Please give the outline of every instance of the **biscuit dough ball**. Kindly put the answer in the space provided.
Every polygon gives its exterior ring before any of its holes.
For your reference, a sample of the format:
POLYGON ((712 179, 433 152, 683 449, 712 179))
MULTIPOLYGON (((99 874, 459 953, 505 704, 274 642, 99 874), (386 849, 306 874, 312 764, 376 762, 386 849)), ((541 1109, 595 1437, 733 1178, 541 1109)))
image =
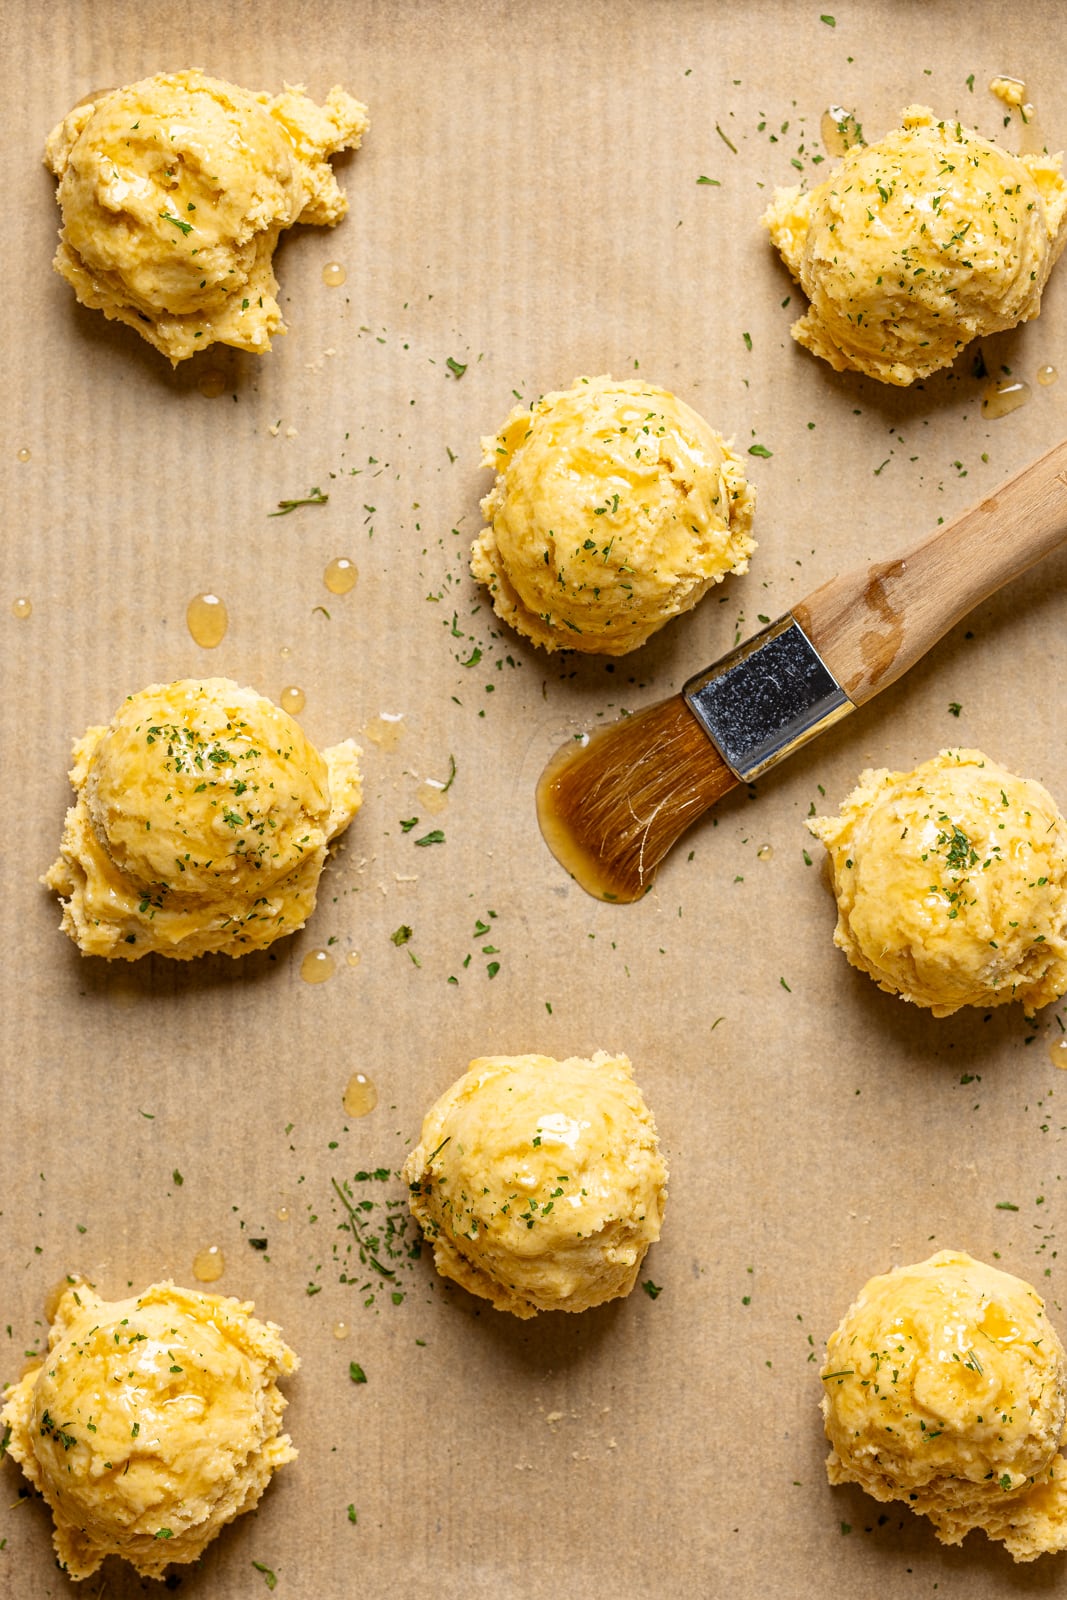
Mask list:
POLYGON ((827 848, 839 916, 833 939, 854 966, 867 973, 885 990, 946 1017, 965 1005, 989 1007, 1019 999, 1030 1012, 1067 993, 1067 824, 1049 793, 1035 780, 1018 778, 977 750, 948 749, 908 773, 880 769, 864 771, 836 817, 813 819, 807 825, 827 848))
POLYGON ((838 370, 855 370, 893 385, 907 385, 951 364, 968 342, 1037 317, 1045 283, 1063 245, 1067 187, 1061 175, 1061 156, 1012 155, 954 120, 936 120, 928 107, 906 107, 900 127, 872 146, 854 145, 837 170, 807 194, 799 186, 779 189, 762 220, 788 268, 812 303, 790 331, 796 340, 838 370))
POLYGON ((47 138, 45 162, 59 180, 57 199, 64 219, 54 267, 71 284, 80 302, 132 327, 176 364, 217 341, 252 353, 269 349, 272 333, 284 330, 271 258, 281 231, 298 221, 332 226, 348 208, 326 158, 340 150, 357 147, 367 126, 366 108, 338 87, 331 90, 323 107, 291 87, 278 96, 254 93, 194 70, 153 76, 77 105, 47 138))
POLYGON ((53 1512, 55 1549, 60 1566, 75 1580, 90 1577, 108 1555, 120 1555, 144 1577, 159 1578, 168 1564, 193 1562, 226 1523, 256 1505, 276 1469, 297 1455, 280 1422, 287 1403, 277 1384, 300 1364, 274 1324, 256 1320, 251 1303, 189 1291, 164 1281, 137 1296, 110 1303, 77 1281, 63 1292, 48 1337, 48 1355, 9 1391, 0 1418, 10 1432, 8 1450, 53 1512))
POLYGON ((360 750, 350 739, 319 754, 295 720, 267 699, 223 677, 153 685, 127 698, 108 725, 91 727, 75 744, 71 780, 77 799, 67 813, 60 855, 42 881, 64 898, 62 927, 86 954, 133 961, 153 951, 184 960, 210 952, 239 956, 301 928, 312 912, 328 844, 346 828, 361 804, 360 750))
POLYGON ((484 465, 496 469, 497 479, 480 507, 487 524, 472 547, 471 572, 487 586, 500 617, 541 647, 620 656, 638 647, 673 616, 693 608, 708 589, 730 573, 744 573, 755 545, 750 533, 755 499, 739 458, 693 409, 665 390, 634 380, 618 382, 606 376, 577 379, 570 390, 547 394, 531 407, 516 406, 496 435, 483 439, 484 465))
POLYGON ((924 1261, 870 1279, 829 1340, 822 1376, 825 1429, 831 1448, 826 1467, 831 1484, 853 1482, 880 1501, 902 1500, 930 1519, 941 1542, 957 1545, 973 1527, 1004 1543, 1018 1562, 1067 1547, 1067 1461, 1059 1450, 1067 1414, 1067 1356, 1036 1291, 1026 1282, 955 1251, 942 1251, 924 1261))
POLYGON ((541 1055, 482 1057, 435 1103, 424 1120, 421 1139, 403 1166, 413 1213, 433 1247, 436 1270, 468 1290, 523 1319, 547 1310, 581 1311, 630 1293, 648 1246, 659 1237, 666 1196, 667 1171, 659 1150, 654 1121, 633 1078, 629 1058, 598 1052, 590 1059, 555 1060, 541 1055))

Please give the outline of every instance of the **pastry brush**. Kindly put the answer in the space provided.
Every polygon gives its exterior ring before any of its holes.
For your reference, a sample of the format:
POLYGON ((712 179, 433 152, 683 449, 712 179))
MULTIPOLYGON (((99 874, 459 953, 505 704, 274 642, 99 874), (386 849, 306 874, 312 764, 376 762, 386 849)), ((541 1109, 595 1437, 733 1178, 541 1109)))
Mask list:
POLYGON ((551 851, 586 891, 603 900, 634 901, 648 891, 658 863, 687 828, 738 783, 752 782, 808 741, 897 680, 972 608, 1067 540, 1067 441, 1056 446, 948 524, 890 561, 857 568, 820 586, 792 610, 684 685, 681 692, 598 731, 582 747, 571 743, 558 752, 538 781, 537 806, 541 830, 551 851))

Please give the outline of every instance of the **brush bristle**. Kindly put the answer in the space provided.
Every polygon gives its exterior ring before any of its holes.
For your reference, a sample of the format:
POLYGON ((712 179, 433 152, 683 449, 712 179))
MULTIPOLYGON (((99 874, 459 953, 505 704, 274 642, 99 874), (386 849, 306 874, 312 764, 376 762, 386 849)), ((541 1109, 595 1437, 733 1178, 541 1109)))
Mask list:
POLYGON ((649 888, 657 866, 685 829, 738 782, 679 694, 597 731, 583 748, 572 744, 560 750, 543 773, 537 789, 537 816, 548 848, 584 889, 599 899, 628 902, 640 898, 649 888))

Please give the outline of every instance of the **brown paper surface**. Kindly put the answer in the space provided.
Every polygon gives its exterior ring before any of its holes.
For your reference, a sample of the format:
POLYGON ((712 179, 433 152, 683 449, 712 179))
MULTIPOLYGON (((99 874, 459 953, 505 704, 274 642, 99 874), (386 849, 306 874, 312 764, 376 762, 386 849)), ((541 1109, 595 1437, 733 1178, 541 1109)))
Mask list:
MULTIPOLYGON (((1042 1594, 1065 1577, 1062 1556, 1020 1569, 979 1533, 947 1551, 909 1510, 826 1485, 817 1375, 825 1338, 868 1275, 955 1245, 1031 1279, 1067 1335, 1059 1245, 1067 1083, 1052 1059, 1067 1010, 971 1012, 941 1022, 880 992, 832 947, 833 903, 803 817, 838 802, 865 765, 911 766, 949 743, 973 744, 1067 800, 1062 690, 1067 555, 1054 557, 959 625, 905 681, 692 831, 639 905, 599 905, 571 883, 540 842, 531 796, 542 763, 570 734, 662 696, 839 569, 889 555, 982 495, 1064 434, 1067 384, 1039 386, 1038 367, 1067 365, 1062 265, 1036 324, 986 341, 985 359, 1031 384, 1027 406, 986 421, 971 356, 910 392, 830 371, 788 337, 803 302, 757 222, 776 185, 823 176, 820 116, 832 103, 855 109, 872 140, 918 100, 1006 142, 1065 143, 1067 45, 1047 5, 848 3, 831 18, 799 3, 263 4, 144 6, 120 0, 29 8, 4 0, 0 29, 8 86, 4 254, 0 760, 3 855, 0 1376, 12 1380, 45 1337, 44 1298, 70 1272, 116 1297, 166 1275, 190 1284, 196 1251, 217 1244, 227 1263, 218 1289, 254 1300, 301 1354, 286 1420, 300 1457, 193 1568, 173 1569, 186 1597, 310 1597, 889 1596, 1042 1594), (272 696, 303 688, 303 724, 320 746, 353 734, 364 747, 365 805, 327 869, 313 922, 263 956, 112 965, 78 956, 39 877, 57 853, 72 739, 151 681, 223 672, 272 696), (370 106, 364 149, 336 162, 352 208, 337 230, 293 229, 276 259, 288 331, 263 358, 215 348, 174 371, 135 334, 80 306, 49 265, 59 220, 41 148, 51 126, 89 91, 193 64, 254 89, 346 87, 370 106), (330 1181, 387 1169, 356 1186, 376 1227, 407 1214, 398 1170, 430 1103, 479 1053, 628 1051, 672 1168, 666 1225, 640 1276, 661 1288, 586 1314, 519 1322, 447 1287, 402 1249, 392 1282, 357 1266, 330 1181), (676 390, 740 448, 759 493, 753 565, 624 661, 547 658, 498 625, 465 564, 488 482, 478 448, 515 402, 603 371, 676 390), (192 643, 184 610, 201 590, 224 597, 231 626, 213 652, 192 643), (997 72, 1024 78, 1039 120, 1027 131, 987 89, 997 72), (378 1085, 377 1110, 348 1119, 340 1097, 355 1070, 378 1085), (332 597, 322 573, 340 555, 359 565, 355 591, 332 597), (314 948, 332 953, 335 976, 309 986, 300 965, 314 948), (430 815, 421 785, 455 765, 444 809, 430 815), (274 506, 315 486, 330 500, 271 521, 274 506), (444 845, 419 849, 399 822, 417 814, 444 845), (373 742, 383 714, 402 717, 394 748, 373 742)), ((50 1516, 9 1460, 0 1470, 0 1592, 32 1600, 69 1593, 52 1557, 50 1516)), ((113 1561, 84 1590, 118 1600, 153 1588, 113 1561)))

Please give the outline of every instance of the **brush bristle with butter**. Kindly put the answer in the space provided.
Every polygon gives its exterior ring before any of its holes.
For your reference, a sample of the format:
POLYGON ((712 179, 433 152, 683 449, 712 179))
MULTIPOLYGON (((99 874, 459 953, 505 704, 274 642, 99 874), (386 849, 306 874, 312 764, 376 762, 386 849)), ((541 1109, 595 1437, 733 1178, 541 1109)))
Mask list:
POLYGON ((793 338, 838 370, 854 370, 893 385, 908 385, 950 364, 969 342, 1037 317, 1046 280, 1064 244, 1067 191, 1059 155, 1013 155, 952 119, 939 120, 923 105, 905 109, 900 127, 872 146, 854 145, 839 168, 809 193, 797 186, 778 190, 762 221, 811 306, 792 327, 793 338))
POLYGON ((213 952, 240 957, 302 927, 313 910, 329 843, 346 828, 361 805, 360 749, 349 739, 320 753, 290 716, 264 697, 223 677, 153 685, 127 698, 108 725, 91 727, 75 744, 71 778, 77 800, 67 813, 60 854, 43 881, 64 899, 62 927, 86 954, 131 961, 153 952, 182 960, 213 952))
POLYGON ((326 158, 339 151, 358 146, 367 127, 366 108, 340 88, 333 88, 321 106, 293 87, 276 96, 252 92, 194 70, 153 76, 78 104, 47 138, 45 161, 59 180, 57 198, 64 220, 54 264, 82 303, 130 326, 175 364, 218 342, 251 352, 269 350, 272 334, 284 331, 272 261, 280 232, 296 222, 335 225, 348 207, 326 158))
POLYGON ((189 1291, 163 1281, 128 1299, 106 1302, 87 1284, 73 1279, 60 1299, 48 1336, 48 1352, 8 1391, 0 1419, 8 1431, 7 1450, 53 1511, 55 1552, 61 1569, 77 1581, 92 1576, 108 1556, 120 1556, 145 1578, 160 1578, 169 1564, 195 1562, 224 1525, 257 1505, 275 1470, 297 1455, 280 1422, 287 1403, 277 1384, 300 1364, 274 1324, 257 1321, 250 1302, 189 1291))
POLYGON ((565 649, 617 656, 638 648, 672 617, 687 611, 729 573, 745 573, 754 544, 751 533, 754 498, 741 461, 703 418, 669 391, 635 380, 619 381, 603 376, 577 379, 571 389, 547 394, 531 406, 515 406, 496 435, 483 439, 484 465, 497 471, 497 480, 481 505, 487 525, 472 546, 472 573, 488 586, 497 613, 515 629, 548 651, 565 649))
POLYGON ((807 826, 827 847, 838 910, 835 940, 853 966, 868 973, 881 988, 945 1017, 965 1006, 991 1007, 1017 1000, 1030 1012, 1067 994, 1067 824, 1049 793, 1037 781, 1017 777, 977 750, 948 749, 909 772, 866 770, 836 817, 812 819, 807 826))
POLYGON ((981 1529, 1020 1562, 1067 1548, 1067 1460, 1061 1452, 1067 1408, 1067 1357, 1037 1292, 1027 1282, 957 1251, 942 1251, 925 1260, 870 1279, 829 1340, 822 1374, 824 1427, 831 1448, 826 1467, 831 1484, 855 1483, 878 1501, 902 1501, 930 1519, 941 1542, 958 1545, 970 1530, 981 1529))
POLYGON ((571 1058, 561 1061, 538 1055, 481 1057, 433 1106, 424 1120, 420 1142, 404 1163, 412 1211, 433 1247, 436 1270, 474 1294, 523 1319, 551 1310, 580 1312, 631 1292, 648 1246, 659 1237, 666 1196, 667 1169, 660 1154, 654 1121, 633 1078, 629 1058, 598 1052, 591 1059, 571 1058))

